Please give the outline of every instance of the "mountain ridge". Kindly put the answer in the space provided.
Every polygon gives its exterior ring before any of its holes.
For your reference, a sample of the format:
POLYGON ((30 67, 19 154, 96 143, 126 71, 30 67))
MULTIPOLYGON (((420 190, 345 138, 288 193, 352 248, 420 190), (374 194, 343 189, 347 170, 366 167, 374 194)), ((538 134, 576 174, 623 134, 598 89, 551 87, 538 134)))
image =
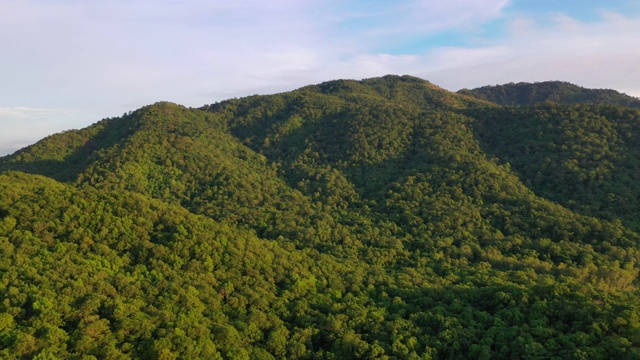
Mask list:
POLYGON ((640 175, 640 110, 616 105, 545 103, 511 108, 448 91, 413 76, 387 76, 373 79, 331 81, 284 93, 227 100, 195 109, 161 101, 117 118, 106 119, 84 129, 55 135, 0 160, 0 296, 0 356, 4 358, 70 358, 91 355, 99 358, 380 359, 509 358, 634 358, 640 356, 639 243, 640 175))
POLYGON ((461 89, 457 93, 471 96, 480 99, 507 106, 515 106, 532 105, 538 103, 547 101, 565 104, 576 104, 583 103, 617 105, 638 108, 640 107, 640 99, 611 89, 588 89, 568 82, 558 81, 545 81, 532 83, 522 82, 491 86, 487 86, 471 89, 461 89))

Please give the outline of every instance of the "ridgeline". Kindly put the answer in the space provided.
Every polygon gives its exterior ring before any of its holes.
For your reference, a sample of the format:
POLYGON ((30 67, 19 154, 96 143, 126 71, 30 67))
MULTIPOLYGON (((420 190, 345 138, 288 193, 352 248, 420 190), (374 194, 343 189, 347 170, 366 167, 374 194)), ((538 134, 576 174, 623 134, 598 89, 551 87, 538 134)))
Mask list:
POLYGON ((118 118, 105 119, 87 128, 53 135, 0 160, 0 357, 4 359, 102 358, 109 359, 493 359, 497 358, 640 359, 640 304, 638 280, 640 265, 640 111, 633 97, 561 83, 517 84, 451 93, 414 76, 389 76, 358 81, 331 81, 280 94, 233 99, 193 109, 170 103, 155 103, 118 118))

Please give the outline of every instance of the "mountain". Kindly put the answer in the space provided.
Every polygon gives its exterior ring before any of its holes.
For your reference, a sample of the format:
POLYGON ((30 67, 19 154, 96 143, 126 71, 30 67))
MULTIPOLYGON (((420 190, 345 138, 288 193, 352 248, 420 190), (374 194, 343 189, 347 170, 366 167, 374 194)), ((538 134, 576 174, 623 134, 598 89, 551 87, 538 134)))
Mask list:
POLYGON ((164 102, 146 106, 121 117, 105 119, 85 129, 56 134, 0 160, 0 358, 136 358, 331 359, 582 358, 640 358, 640 224, 636 218, 640 206, 638 135, 640 110, 613 104, 540 104, 507 108, 467 95, 448 92, 424 80, 406 75, 359 80, 336 80, 273 95, 228 100, 194 109, 164 102))
POLYGON ((609 89, 588 89, 567 82, 555 81, 549 81, 545 82, 527 83, 523 82, 492 86, 484 86, 470 90, 466 89, 462 89, 457 93, 471 96, 501 105, 510 106, 521 106, 532 105, 544 102, 553 102, 563 104, 604 104, 624 106, 629 107, 640 108, 640 99, 609 89))

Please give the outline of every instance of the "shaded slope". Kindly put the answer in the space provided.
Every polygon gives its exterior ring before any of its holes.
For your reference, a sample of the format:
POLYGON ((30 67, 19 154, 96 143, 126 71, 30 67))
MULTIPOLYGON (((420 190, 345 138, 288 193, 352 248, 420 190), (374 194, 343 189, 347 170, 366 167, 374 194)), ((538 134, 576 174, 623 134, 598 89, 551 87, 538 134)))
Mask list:
POLYGON ((508 162, 524 182, 539 195, 557 202, 582 213, 607 219, 620 219, 637 230, 639 226, 637 214, 640 210, 640 188, 638 181, 640 174, 640 140, 638 136, 640 128, 640 111, 622 107, 586 105, 564 106, 549 104, 532 107, 495 109, 476 115, 480 120, 475 129, 483 145, 483 149, 503 162, 508 162))
MULTIPOLYGON (((256 151, 260 152, 273 162, 298 168, 306 165, 338 167, 363 193, 373 189, 380 190, 380 184, 375 177, 385 178, 381 182, 386 182, 400 170, 397 165, 416 151, 415 142, 422 134, 413 134, 422 119, 433 119, 434 123, 443 121, 448 122, 459 118, 457 112, 463 109, 488 106, 488 104, 442 90, 423 80, 411 77, 388 76, 363 81, 339 80, 306 87, 293 92, 269 96, 230 100, 204 108, 223 116, 229 124, 230 132, 256 151)), ((303 175, 294 171, 292 177, 303 175)), ((294 179, 296 184, 300 179, 294 179)))
MULTIPOLYGON (((444 102, 426 109, 405 99, 393 101, 371 89, 365 95, 353 94, 354 89, 363 86, 364 82, 333 82, 317 85, 335 90, 314 91, 309 95, 295 92, 267 97, 234 100, 211 107, 211 112, 224 114, 233 132, 256 151, 260 151, 271 161, 277 164, 288 183, 313 199, 330 206, 342 206, 351 211, 363 210, 386 235, 372 238, 360 237, 362 244, 379 248, 393 248, 391 262, 412 261, 402 259, 420 249, 432 256, 439 247, 451 258, 464 257, 463 262, 476 262, 481 257, 494 266, 536 266, 541 271, 549 271, 562 263, 581 264, 580 257, 595 248, 599 254, 609 253, 608 246, 635 247, 639 236, 617 224, 581 216, 536 196, 510 167, 497 165, 503 161, 493 152, 486 153, 486 138, 477 136, 484 118, 503 110, 472 101, 465 107, 447 106, 466 99, 436 89, 444 102), (566 257, 548 254, 549 249, 536 247, 549 241, 566 247, 566 257), (495 254, 495 258, 486 255, 489 244, 495 254), (361 96, 366 106, 359 103, 355 96, 361 96), (543 261, 539 256, 547 252, 543 261)), ((403 78, 389 78, 396 89, 403 78)), ((428 84, 422 83, 425 92, 434 91, 428 84)), ((415 84, 414 79, 408 79, 409 87, 415 84)))
POLYGON ((588 89, 570 83, 557 81, 547 81, 549 82, 525 83, 511 83, 502 85, 490 86, 486 86, 470 90, 466 89, 461 90, 457 93, 471 96, 501 105, 512 106, 524 106, 544 102, 553 102, 563 104, 576 104, 583 103, 617 105, 637 108, 640 107, 640 99, 609 89, 588 89))

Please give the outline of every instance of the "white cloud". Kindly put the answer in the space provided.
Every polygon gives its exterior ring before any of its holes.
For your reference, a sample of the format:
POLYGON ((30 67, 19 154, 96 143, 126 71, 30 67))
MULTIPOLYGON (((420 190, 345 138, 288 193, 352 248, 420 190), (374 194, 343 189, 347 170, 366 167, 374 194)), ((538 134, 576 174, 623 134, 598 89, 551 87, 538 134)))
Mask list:
POLYGON ((640 95, 640 86, 638 38, 640 33, 640 20, 611 12, 603 13, 599 21, 586 23, 556 13, 543 24, 522 15, 510 21, 505 35, 484 38, 483 23, 507 17, 508 0, 410 0, 394 2, 380 1, 248 0, 130 1, 28 0, 20 1, 0 0, 0 108, 66 108, 81 113, 82 117, 61 112, 51 116, 31 116, 18 121, 0 113, 1 126, 0 147, 19 134, 32 134, 30 143, 43 136, 23 128, 39 127, 51 132, 88 125, 104 117, 113 116, 163 99, 195 107, 231 97, 284 91, 309 84, 339 78, 364 78, 392 73, 417 75, 451 90, 514 81, 568 80, 587 87, 607 87, 640 95), (474 47, 425 48, 405 54, 387 54, 387 49, 396 45, 429 38, 433 34, 453 29, 477 40, 474 47))
POLYGON ((593 23, 585 23, 563 16, 556 17, 551 26, 542 27, 528 19, 514 20, 508 37, 499 40, 487 47, 471 48, 447 48, 435 50, 430 55, 435 61, 425 61, 426 67, 420 74, 447 88, 455 89, 507 82, 556 80, 570 81, 586 87, 611 88, 638 96, 640 90, 640 49, 632 44, 640 42, 640 19, 629 18, 613 13, 604 13, 600 21, 593 23))
POLYGON ((499 17, 509 2, 508 0, 488 0, 484 1, 456 0, 442 1, 420 0, 416 0, 413 5, 411 11, 418 15, 415 17, 425 23, 425 26, 432 29, 437 28, 457 28, 461 27, 471 28, 479 23, 499 17))
POLYGON ((36 108, 18 107, 14 107, 12 108, 0 108, 0 119, 6 120, 7 119, 12 119, 16 121, 23 121, 28 119, 37 120, 42 120, 49 117, 61 117, 72 115, 76 115, 74 111, 59 109, 36 108))
MULTIPOLYGON (((251 89, 278 88, 284 90, 290 85, 280 79, 294 76, 321 81, 336 77, 328 69, 342 73, 338 67, 372 57, 384 46, 429 32, 455 27, 463 23, 475 24, 498 15, 506 0, 489 0, 481 3, 472 0, 381 2, 371 11, 371 2, 313 1, 276 0, 272 1, 151 1, 147 0, 82 2, 75 0, 45 2, 32 0, 19 2, 0 0, 0 41, 6 50, 0 76, 15 87, 0 86, 0 106, 63 107, 85 104, 91 109, 99 98, 102 111, 128 103, 141 105, 158 100, 176 101, 195 106, 203 101, 197 94, 220 92, 220 88, 230 89, 228 93, 252 93, 251 89), (363 23, 351 23, 361 17, 363 23)), ((379 75, 370 71, 374 65, 370 62, 364 71, 356 71, 351 77, 379 75)))
POLYGON ((323 24, 322 29, 333 39, 339 39, 338 42, 345 45, 354 52, 361 52, 373 53, 382 51, 386 48, 418 39, 444 31, 455 29, 463 29, 467 31, 476 30, 479 25, 489 20, 499 18, 509 0, 486 0, 481 2, 476 0, 409 0, 407 1, 333 1, 333 7, 324 7, 322 13, 312 21, 323 24))

